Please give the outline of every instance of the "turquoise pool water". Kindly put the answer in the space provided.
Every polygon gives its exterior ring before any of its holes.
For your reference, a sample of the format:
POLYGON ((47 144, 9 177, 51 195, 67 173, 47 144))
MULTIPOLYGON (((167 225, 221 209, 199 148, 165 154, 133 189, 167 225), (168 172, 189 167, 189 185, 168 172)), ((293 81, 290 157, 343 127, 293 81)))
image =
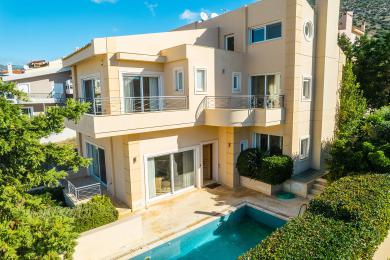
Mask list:
POLYGON ((223 260, 235 259, 240 255, 257 244, 271 233, 277 228, 282 226, 286 221, 283 220, 247 205, 246 205, 233 212, 201 227, 137 256, 131 259, 138 260, 150 259, 153 260, 181 260, 188 259, 195 260, 199 259, 206 260, 225 259, 223 260))

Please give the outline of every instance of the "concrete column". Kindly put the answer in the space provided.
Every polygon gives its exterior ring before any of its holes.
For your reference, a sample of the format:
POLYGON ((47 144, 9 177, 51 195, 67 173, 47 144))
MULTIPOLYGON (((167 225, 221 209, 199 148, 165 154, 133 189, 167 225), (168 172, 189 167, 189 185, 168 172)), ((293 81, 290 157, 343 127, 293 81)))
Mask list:
POLYGON ((324 170, 325 149, 329 141, 333 138, 336 112, 339 72, 340 51, 337 42, 338 34, 339 12, 340 0, 317 0, 315 8, 316 14, 316 61, 314 101, 315 102, 314 111, 313 141, 312 146, 312 167, 319 170, 324 170))

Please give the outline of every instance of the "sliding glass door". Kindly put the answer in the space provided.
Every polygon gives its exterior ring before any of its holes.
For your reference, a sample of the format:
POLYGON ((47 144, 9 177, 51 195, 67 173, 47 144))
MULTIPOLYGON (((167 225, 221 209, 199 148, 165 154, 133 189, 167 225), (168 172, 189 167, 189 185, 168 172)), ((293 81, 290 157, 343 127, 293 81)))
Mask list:
POLYGON ((253 104, 256 108, 273 108, 276 103, 274 102, 279 102, 279 96, 281 93, 280 74, 276 74, 274 75, 261 75, 251 76, 250 81, 250 95, 258 97, 256 99, 257 103, 253 104))
POLYGON ((88 167, 88 175, 92 176, 99 180, 101 182, 106 185, 107 184, 106 171, 105 158, 105 154, 104 150, 100 148, 89 143, 86 143, 87 153, 87 157, 93 159, 88 167))
POLYGON ((123 78, 125 112, 140 112, 155 111, 159 110, 160 106, 160 95, 159 78, 156 76, 134 76, 124 75, 123 78))
POLYGON ((185 151, 152 157, 147 158, 147 175, 149 200, 163 195, 174 193, 183 189, 191 187, 195 185, 195 150, 187 150, 185 151))

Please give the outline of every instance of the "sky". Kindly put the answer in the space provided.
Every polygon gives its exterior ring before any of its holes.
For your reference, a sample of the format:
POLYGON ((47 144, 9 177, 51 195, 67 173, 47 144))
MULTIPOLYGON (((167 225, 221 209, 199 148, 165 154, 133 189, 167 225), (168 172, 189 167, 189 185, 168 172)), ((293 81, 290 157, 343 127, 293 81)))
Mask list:
POLYGON ((221 13, 238 8, 255 0, 114 0, 0 0, 0 64, 11 63, 15 65, 22 65, 34 59, 40 59, 53 60, 64 56, 74 51, 76 47, 81 47, 87 43, 93 38, 166 31, 199 19, 199 13, 203 11, 209 13, 221 13))

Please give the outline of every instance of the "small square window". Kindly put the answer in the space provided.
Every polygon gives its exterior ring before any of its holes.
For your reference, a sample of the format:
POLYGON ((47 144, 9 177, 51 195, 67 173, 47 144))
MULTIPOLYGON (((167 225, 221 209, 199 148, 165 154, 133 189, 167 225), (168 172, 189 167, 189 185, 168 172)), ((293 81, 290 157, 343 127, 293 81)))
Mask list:
POLYGON ((309 148, 310 144, 309 137, 305 137, 300 140, 300 159, 305 159, 309 157, 309 152, 310 146, 309 148))
POLYGON ((233 93, 237 93, 241 92, 241 73, 237 72, 233 72, 232 77, 232 91, 233 93))
POLYGON ((309 77, 305 77, 303 78, 302 95, 302 100, 310 100, 311 98, 311 86, 312 86, 311 82, 311 78, 309 77))
POLYGON ((267 40, 279 38, 282 36, 282 23, 280 22, 272 24, 266 26, 266 38, 267 40))
POLYGON ((178 69, 174 71, 175 77, 175 91, 179 92, 183 92, 184 88, 184 74, 182 70, 180 69, 178 69))
POLYGON ((207 91, 206 80, 206 69, 196 69, 195 76, 195 86, 196 92, 205 92, 207 91))

